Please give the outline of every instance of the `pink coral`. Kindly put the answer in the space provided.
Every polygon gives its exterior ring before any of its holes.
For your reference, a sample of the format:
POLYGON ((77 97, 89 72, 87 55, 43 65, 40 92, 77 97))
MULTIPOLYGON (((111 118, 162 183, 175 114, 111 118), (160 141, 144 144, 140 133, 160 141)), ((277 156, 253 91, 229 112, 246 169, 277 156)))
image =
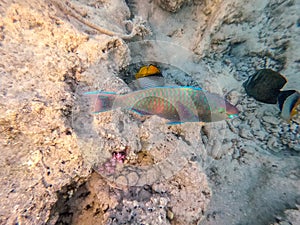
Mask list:
POLYGON ((111 159, 115 159, 117 162, 122 163, 123 163, 126 157, 126 152, 122 151, 123 152, 113 152, 113 158, 111 159))
POLYGON ((124 163, 124 161, 126 157, 126 152, 113 152, 112 154, 112 158, 107 160, 101 165, 97 167, 96 171, 100 173, 100 174, 111 175, 115 173, 116 165, 118 163, 124 163))

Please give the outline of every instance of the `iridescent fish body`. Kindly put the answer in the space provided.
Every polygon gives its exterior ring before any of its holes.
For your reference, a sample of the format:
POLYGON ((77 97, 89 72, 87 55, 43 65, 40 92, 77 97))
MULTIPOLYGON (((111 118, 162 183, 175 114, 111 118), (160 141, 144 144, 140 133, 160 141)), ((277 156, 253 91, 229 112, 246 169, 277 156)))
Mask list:
POLYGON ((157 87, 136 91, 123 95, 116 95, 115 93, 107 92, 90 92, 84 93, 91 97, 94 108, 93 113, 100 113, 106 111, 113 110, 117 108, 128 109, 132 110, 142 115, 156 115, 166 119, 171 123, 198 122, 200 121, 205 122, 209 122, 218 121, 230 118, 236 117, 238 113, 236 107, 232 105, 224 99, 218 95, 207 92, 199 88, 191 87, 157 87))

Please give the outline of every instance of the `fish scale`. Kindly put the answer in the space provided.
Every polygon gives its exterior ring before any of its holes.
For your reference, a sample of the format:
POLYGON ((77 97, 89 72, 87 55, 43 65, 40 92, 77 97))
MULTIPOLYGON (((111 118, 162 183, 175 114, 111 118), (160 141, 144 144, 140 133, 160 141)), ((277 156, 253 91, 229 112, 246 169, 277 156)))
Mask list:
MULTIPOLYGON (((128 108, 132 108, 136 110, 145 114, 158 114, 163 117, 166 118, 174 117, 178 118, 178 115, 172 116, 176 111, 180 111, 182 109, 178 109, 177 102, 181 102, 179 103, 182 104, 182 107, 186 107, 189 111, 193 111, 194 117, 198 117, 195 103, 199 102, 198 103, 207 110, 208 108, 205 103, 205 96, 202 91, 197 89, 185 88, 157 88, 153 89, 149 89, 142 91, 134 92, 127 95, 119 98, 115 105, 116 108, 124 104, 128 108), (168 106, 163 114, 158 112, 157 105, 154 105, 155 101, 162 102, 165 104, 170 106, 168 111, 168 106), (143 92, 143 95, 142 95, 138 92, 143 92), (196 99, 192 99, 194 95, 196 99), (117 103, 121 101, 121 104, 117 103)), ((184 121, 184 118, 180 119, 184 121)))

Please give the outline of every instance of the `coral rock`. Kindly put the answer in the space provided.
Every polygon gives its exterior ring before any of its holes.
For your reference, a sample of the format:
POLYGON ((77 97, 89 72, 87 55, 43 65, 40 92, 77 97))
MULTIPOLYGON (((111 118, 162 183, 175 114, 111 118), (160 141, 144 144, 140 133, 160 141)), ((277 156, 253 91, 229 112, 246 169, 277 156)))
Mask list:
POLYGON ((170 12, 177 12, 181 7, 185 1, 186 0, 157 0, 157 4, 162 8, 170 12))

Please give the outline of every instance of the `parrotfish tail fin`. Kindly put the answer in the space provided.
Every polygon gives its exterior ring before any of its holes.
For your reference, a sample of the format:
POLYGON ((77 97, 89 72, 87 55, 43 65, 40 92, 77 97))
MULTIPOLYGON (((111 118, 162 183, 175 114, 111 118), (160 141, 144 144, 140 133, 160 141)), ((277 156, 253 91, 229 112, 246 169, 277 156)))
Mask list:
POLYGON ((93 113, 97 114, 98 113, 107 111, 112 110, 113 105, 117 96, 114 92, 101 92, 97 91, 95 92, 88 92, 84 93, 84 94, 89 96, 91 100, 91 104, 93 109, 93 113))

